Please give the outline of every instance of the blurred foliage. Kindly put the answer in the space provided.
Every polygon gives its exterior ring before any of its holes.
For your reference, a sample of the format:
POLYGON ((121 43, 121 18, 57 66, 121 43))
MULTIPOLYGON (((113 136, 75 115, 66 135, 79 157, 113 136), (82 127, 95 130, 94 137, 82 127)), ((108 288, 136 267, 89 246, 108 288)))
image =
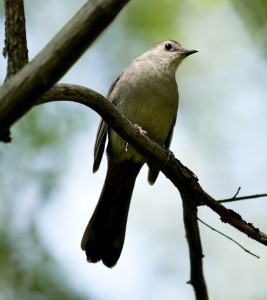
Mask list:
POLYGON ((267 0, 259 0, 255 1, 251 0, 241 0, 243 1, 236 0, 232 0, 233 6, 245 25, 247 32, 249 33, 255 44, 263 52, 266 57, 267 55, 267 0))
MULTIPOLYGON (((195 10, 198 5, 200 9, 206 6, 208 10, 212 6, 225 2, 222 0, 201 0, 179 1, 171 1, 161 0, 156 3, 151 4, 149 1, 143 2, 140 0, 131 1, 127 7, 130 13, 125 14, 125 28, 127 28, 125 34, 129 35, 133 38, 138 35, 138 39, 143 37, 146 44, 151 45, 162 36, 162 39, 169 38, 173 36, 187 34, 182 32, 181 28, 185 26, 192 10, 195 10)), ((243 22, 246 28, 247 32, 253 40, 255 44, 266 56, 267 54, 267 0, 241 0, 230 0, 230 3, 234 8, 237 14, 243 22)))
POLYGON ((1 267, 0 280, 0 299, 7 300, 19 299, 23 300, 70 299, 89 299, 76 294, 67 284, 66 279, 56 262, 51 258, 46 249, 39 239, 33 223, 29 226, 25 232, 18 232, 18 230, 6 223, 4 228, 0 228, 1 239, 0 248, 0 263, 1 267), (5 230, 8 226, 9 230, 5 230))
POLYGON ((0 263, 1 267, 0 278, 0 299, 6 300, 19 299, 89 299, 71 289, 61 267, 51 256, 42 241, 36 229, 40 212, 55 192, 63 173, 68 167, 67 163, 70 149, 74 139, 74 133, 84 124, 81 110, 75 104, 63 103, 45 105, 35 108, 30 112, 12 128, 13 144, 1 144, 0 149, 0 162, 2 171, 0 175, 0 234, 1 238, 0 247, 0 263), (74 112, 77 107, 77 113, 74 112))
POLYGON ((167 38, 170 34, 174 35, 173 31, 177 33, 177 29, 175 25, 176 21, 177 11, 183 8, 183 1, 172 1, 160 0, 152 5, 150 1, 143 2, 139 0, 130 2, 127 8, 130 13, 125 14, 125 26, 127 29, 127 33, 133 35, 144 38, 149 45, 159 39, 159 34, 167 38))

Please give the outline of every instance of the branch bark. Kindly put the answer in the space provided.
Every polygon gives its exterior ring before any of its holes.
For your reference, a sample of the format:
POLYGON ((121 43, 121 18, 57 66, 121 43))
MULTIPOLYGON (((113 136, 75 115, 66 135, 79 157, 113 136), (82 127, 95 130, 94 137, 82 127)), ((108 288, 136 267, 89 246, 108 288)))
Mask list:
POLYGON ((6 78, 8 78, 12 75, 18 72, 24 65, 28 63, 28 55, 26 35, 25 22, 24 5, 23 0, 5 0, 5 14, 6 18, 5 27, 5 47, 3 50, 3 55, 8 58, 7 70, 7 74, 6 78))
POLYGON ((7 129, 33 106, 37 99, 57 82, 111 22, 129 0, 92 0, 87 2, 77 13, 31 62, 24 66, 23 69, 10 78, 5 83, 0 89, 0 138, 7 129))
POLYGON ((187 194, 182 193, 181 195, 183 204, 183 216, 186 235, 187 240, 189 249, 190 261, 190 279, 188 282, 193 286, 195 294, 197 300, 208 300, 208 294, 207 287, 205 281, 203 269, 203 260, 204 254, 203 256, 200 234, 198 223, 197 212, 197 203, 191 198, 186 195, 187 194))
POLYGON ((39 104, 59 100, 59 101, 66 100, 74 101, 86 105, 94 110, 126 141, 130 144, 141 154, 156 165, 163 172, 166 177, 170 179, 177 188, 181 194, 184 194, 191 199, 195 199, 197 205, 203 203, 217 213, 220 217, 222 221, 231 225, 251 238, 267 246, 267 235, 256 228, 250 223, 245 221, 234 211, 226 208, 204 191, 200 185, 196 176, 186 167, 170 153, 148 138, 140 134, 140 131, 121 114, 112 103, 111 103, 104 97, 98 93, 90 89, 76 85, 61 84, 57 84, 39 100, 39 104))
MULTIPOLYGON (((11 1, 9 0, 5 0, 5 15, 6 19, 5 26, 5 46, 3 50, 4 57, 7 57, 7 71, 6 80, 12 75, 18 72, 24 65, 28 63, 28 55, 26 35, 25 21, 24 6, 23 0, 15 0, 11 1)), ((7 127, 3 132, 2 137, 3 142, 11 142, 10 131, 7 127)))

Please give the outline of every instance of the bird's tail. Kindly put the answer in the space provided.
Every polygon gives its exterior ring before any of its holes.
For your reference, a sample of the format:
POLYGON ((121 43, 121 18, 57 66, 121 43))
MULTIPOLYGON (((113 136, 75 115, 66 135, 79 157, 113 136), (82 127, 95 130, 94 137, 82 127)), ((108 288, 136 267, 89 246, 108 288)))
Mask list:
POLYGON ((127 161, 116 164, 109 160, 107 173, 104 185, 97 205, 84 233, 81 244, 81 248, 86 252, 87 260, 94 263, 102 260, 107 267, 111 267, 116 264, 120 256, 123 247, 125 235, 128 213, 132 194, 136 178, 143 164, 127 161))

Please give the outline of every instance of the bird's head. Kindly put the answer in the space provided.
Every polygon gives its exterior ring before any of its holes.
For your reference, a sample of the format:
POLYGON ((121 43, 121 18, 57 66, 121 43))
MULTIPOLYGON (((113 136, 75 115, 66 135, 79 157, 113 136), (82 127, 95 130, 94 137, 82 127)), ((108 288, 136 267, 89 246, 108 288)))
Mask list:
POLYGON ((136 59, 139 60, 146 60, 156 64, 162 64, 173 68, 176 72, 176 70, 182 61, 188 56, 197 52, 199 51, 195 50, 189 50, 182 47, 178 42, 171 40, 166 40, 159 43, 158 43, 148 50, 138 58, 136 59))

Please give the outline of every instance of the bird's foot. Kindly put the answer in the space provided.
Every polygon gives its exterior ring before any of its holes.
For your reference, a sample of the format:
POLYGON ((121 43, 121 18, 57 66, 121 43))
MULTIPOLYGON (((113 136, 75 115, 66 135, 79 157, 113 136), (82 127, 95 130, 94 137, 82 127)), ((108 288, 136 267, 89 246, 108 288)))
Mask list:
POLYGON ((138 129, 139 133, 144 136, 147 136, 148 135, 147 131, 143 130, 139 125, 135 124, 134 123, 134 127, 138 129))

